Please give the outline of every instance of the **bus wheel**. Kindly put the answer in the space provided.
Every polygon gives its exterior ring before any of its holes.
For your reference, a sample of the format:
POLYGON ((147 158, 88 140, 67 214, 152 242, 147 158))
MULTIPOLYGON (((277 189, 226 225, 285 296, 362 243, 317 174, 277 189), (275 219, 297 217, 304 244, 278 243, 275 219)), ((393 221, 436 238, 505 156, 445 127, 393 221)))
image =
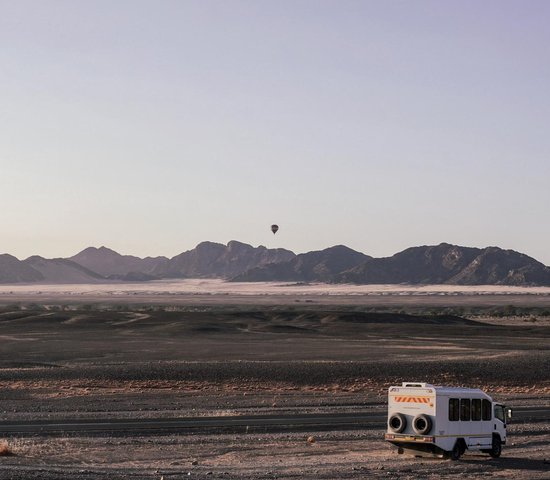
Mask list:
POLYGON ((500 457, 502 450, 502 445, 500 437, 494 434, 492 442, 492 447, 489 453, 491 457, 496 458, 500 457))
POLYGON ((463 452, 462 447, 459 440, 457 440, 454 446, 452 451, 450 453, 450 459, 454 461, 455 461, 459 460, 463 452))

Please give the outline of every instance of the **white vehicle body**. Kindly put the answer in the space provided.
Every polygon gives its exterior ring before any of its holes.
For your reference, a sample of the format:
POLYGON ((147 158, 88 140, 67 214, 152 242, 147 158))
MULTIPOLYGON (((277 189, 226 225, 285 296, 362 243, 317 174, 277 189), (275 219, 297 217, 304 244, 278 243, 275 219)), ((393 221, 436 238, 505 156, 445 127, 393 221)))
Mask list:
POLYGON ((500 456, 501 446, 506 444, 507 435, 506 426, 506 415, 511 416, 511 412, 502 405, 495 403, 490 396, 478 389, 446 387, 414 382, 405 382, 400 386, 390 386, 388 393, 388 421, 385 439, 398 447, 401 454, 404 449, 447 455, 456 460, 466 451, 482 451, 494 457, 500 456))

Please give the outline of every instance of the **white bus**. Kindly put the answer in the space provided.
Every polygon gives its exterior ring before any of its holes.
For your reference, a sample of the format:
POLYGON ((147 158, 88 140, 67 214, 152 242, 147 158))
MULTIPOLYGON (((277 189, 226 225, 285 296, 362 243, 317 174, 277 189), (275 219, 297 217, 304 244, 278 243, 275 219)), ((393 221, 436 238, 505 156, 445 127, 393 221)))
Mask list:
POLYGON ((397 446, 400 454, 406 450, 413 453, 423 452, 448 457, 456 461, 467 451, 481 451, 495 458, 500 456, 502 448, 507 439, 506 420, 511 417, 511 410, 500 404, 493 402, 492 398, 479 389, 446 387, 414 382, 403 382, 401 386, 390 386, 388 393, 388 419, 385 440, 397 446))

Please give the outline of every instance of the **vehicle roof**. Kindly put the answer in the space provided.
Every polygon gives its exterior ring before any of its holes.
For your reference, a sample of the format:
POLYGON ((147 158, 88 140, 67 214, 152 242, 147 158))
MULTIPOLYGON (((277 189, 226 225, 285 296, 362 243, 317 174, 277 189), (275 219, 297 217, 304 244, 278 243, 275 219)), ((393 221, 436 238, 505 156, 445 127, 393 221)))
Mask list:
POLYGON ((445 393, 456 394, 480 394, 488 397, 489 395, 484 392, 480 389, 457 387, 439 386, 435 386, 436 393, 440 393, 441 394, 445 393))
POLYGON ((397 391, 409 389, 413 390, 418 389, 434 389, 436 394, 445 395, 445 394, 454 395, 479 395, 487 398, 492 400, 492 398, 486 393, 480 389, 474 388, 457 387, 447 386, 435 386, 431 384, 418 384, 418 386, 411 384, 407 386, 405 381, 403 384, 390 387, 389 391, 392 391, 392 389, 397 389, 397 391))

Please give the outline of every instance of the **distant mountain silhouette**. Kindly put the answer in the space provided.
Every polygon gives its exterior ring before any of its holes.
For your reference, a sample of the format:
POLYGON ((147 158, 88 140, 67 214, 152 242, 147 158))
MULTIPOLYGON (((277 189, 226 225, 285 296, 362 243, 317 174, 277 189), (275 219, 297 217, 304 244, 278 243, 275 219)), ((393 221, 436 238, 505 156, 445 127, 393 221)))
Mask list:
POLYGON ((59 258, 55 259, 48 259, 38 256, 32 256, 22 262, 40 273, 44 277, 40 280, 46 283, 96 283, 105 281, 104 277, 80 265, 73 261, 59 258))
POLYGON ((44 280, 44 276, 39 272, 30 266, 22 262, 12 255, 6 254, 2 254, 0 257, 0 283, 17 283, 38 282, 44 280))
POLYGON ((550 285, 550 268, 530 257, 512 250, 504 250, 497 247, 490 247, 483 249, 459 246, 443 243, 436 246, 423 246, 409 248, 390 257, 372 259, 335 277, 334 281, 340 283, 375 284, 397 284, 401 283, 420 284, 442 284, 475 285, 489 284, 502 285, 550 285))
POLYGON ((130 255, 122 255, 113 250, 103 246, 99 248, 89 247, 68 259, 73 261, 101 275, 115 279, 127 279, 128 275, 137 277, 145 278, 149 280, 158 277, 158 273, 162 274, 168 262, 168 258, 164 257, 151 257, 141 258, 130 255))
POLYGON ((462 272, 451 279, 448 283, 459 284, 467 284, 471 285, 482 284, 523 285, 550 285, 550 268, 539 262, 531 257, 512 250, 504 250, 497 247, 489 247, 482 250, 479 256, 466 267, 462 272))
POLYGON ((193 278, 214 278, 218 277, 225 278, 233 277, 251 269, 274 263, 287 262, 296 256, 293 252, 283 249, 268 249, 263 246, 256 247, 236 241, 231 241, 226 245, 210 242, 202 242, 195 248, 174 257, 170 260, 164 273, 164 277, 193 278))
POLYGON ((293 252, 283 249, 268 249, 263 246, 256 247, 236 241, 231 241, 226 245, 210 242, 202 242, 193 249, 182 253, 170 259, 163 257, 148 257, 143 259, 135 256, 127 255, 122 255, 106 247, 89 247, 69 259, 112 280, 135 281, 142 281, 161 278, 226 278, 234 276, 253 268, 271 263, 287 261, 296 256, 293 252))
POLYGON ((307 281, 328 282, 332 281, 335 275, 364 263, 372 257, 353 250, 345 246, 339 245, 320 251, 315 251, 298 255, 289 261, 282 263, 274 263, 254 268, 232 278, 232 281, 240 281, 244 282, 251 281, 307 281))
POLYGON ((105 247, 90 247, 68 259, 46 259, 34 256, 22 261, 8 254, 0 255, 0 283, 92 283, 114 281, 143 281, 165 278, 222 278, 237 281, 292 281, 373 284, 396 284, 517 285, 550 285, 550 268, 528 256, 512 250, 504 250, 498 247, 476 248, 459 246, 443 243, 439 245, 412 247, 387 258, 374 258, 341 245, 322 250, 297 255, 286 249, 268 249, 263 246, 256 247, 232 240, 226 245, 210 242, 202 242, 193 249, 182 253, 170 259, 163 257, 141 258, 129 255, 122 255, 105 247))

